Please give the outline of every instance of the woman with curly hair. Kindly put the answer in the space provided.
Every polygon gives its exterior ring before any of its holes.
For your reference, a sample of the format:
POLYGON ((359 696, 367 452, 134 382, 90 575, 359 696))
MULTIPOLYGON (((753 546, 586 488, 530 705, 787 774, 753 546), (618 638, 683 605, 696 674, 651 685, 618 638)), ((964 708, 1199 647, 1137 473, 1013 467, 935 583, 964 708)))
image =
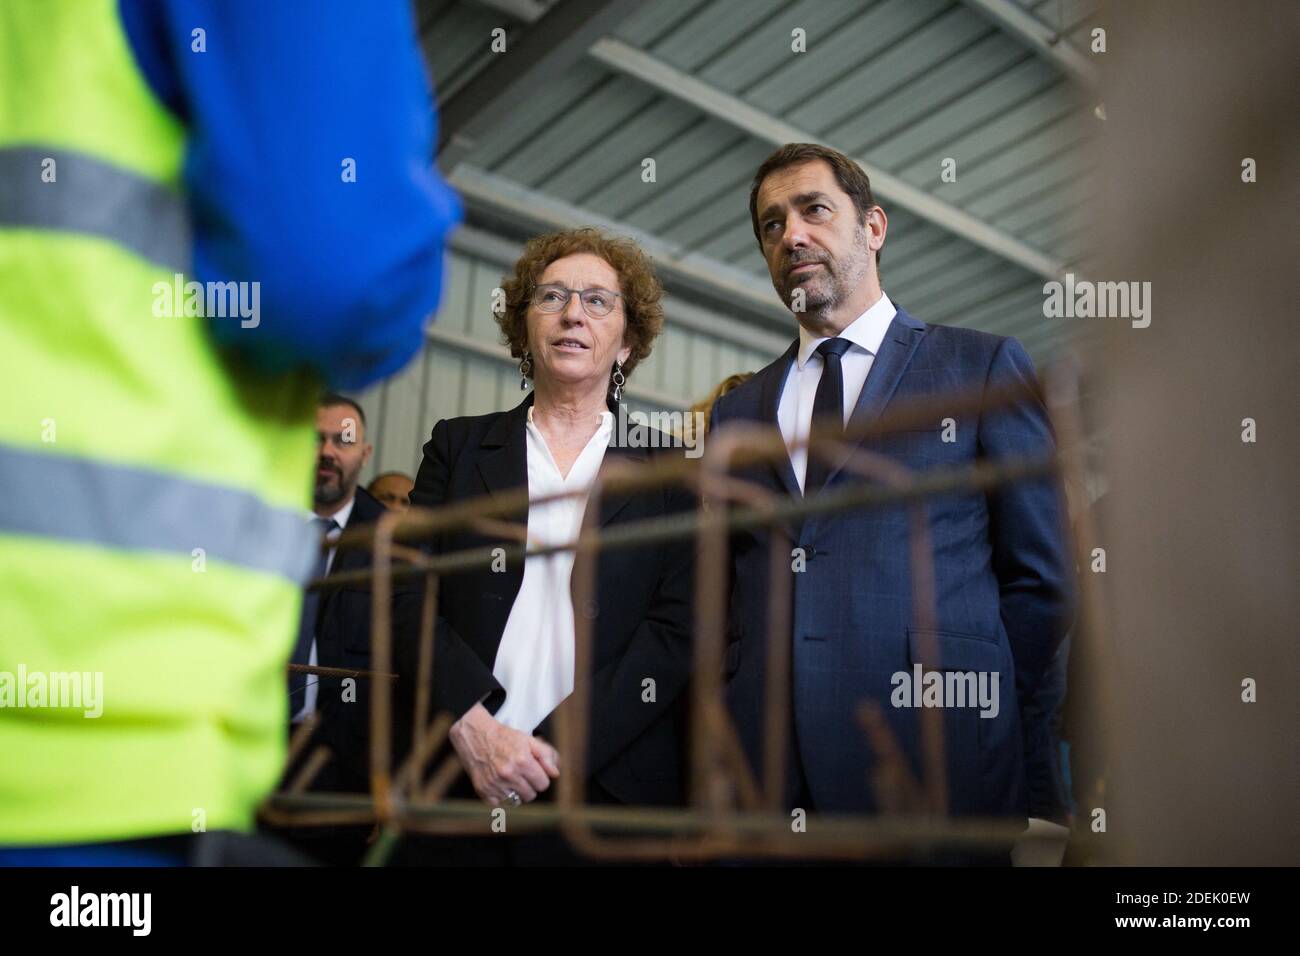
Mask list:
MULTIPOLYGON (((530 395, 511 411, 440 421, 432 431, 411 497, 413 506, 436 507, 526 486, 533 501, 525 516, 529 551, 574 540, 583 524, 587 495, 538 505, 539 497, 587 489, 604 462, 618 455, 635 461, 670 452, 668 435, 646 447, 623 447, 615 419, 622 389, 663 328, 662 287, 648 259, 636 244, 589 228, 543 235, 530 241, 504 284, 505 309, 496 317, 530 395)), ((435 705, 457 718, 449 736, 477 796, 493 806, 519 806, 550 790, 566 759, 550 744, 552 715, 571 693, 575 678, 575 611, 571 592, 572 552, 557 552, 446 577, 440 589, 438 641, 433 679, 435 705)), ((599 802, 671 805, 683 798, 681 705, 690 665, 692 546, 685 542, 600 552, 595 601, 580 609, 593 623, 590 736, 584 776, 589 800, 599 802)), ((600 525, 650 520, 694 507, 693 495, 676 488, 603 496, 600 525)), ((436 544, 441 553, 509 544, 491 529, 477 528, 445 534, 436 544)))

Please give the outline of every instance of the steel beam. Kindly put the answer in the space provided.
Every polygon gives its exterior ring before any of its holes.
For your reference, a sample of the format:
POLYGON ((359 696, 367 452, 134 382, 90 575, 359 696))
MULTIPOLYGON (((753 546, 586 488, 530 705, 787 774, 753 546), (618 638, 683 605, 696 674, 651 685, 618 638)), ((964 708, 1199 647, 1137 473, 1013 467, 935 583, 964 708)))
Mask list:
MULTIPOLYGON (((618 73, 633 77, 759 139, 778 145, 793 142, 822 142, 818 137, 767 113, 668 64, 646 52, 614 38, 605 37, 593 44, 590 53, 594 59, 618 73)), ((972 215, 935 197, 862 159, 854 157, 872 181, 879 195, 920 217, 1038 275, 1055 279, 1062 271, 1061 263, 972 215)))
POLYGON ((1011 0, 966 0, 967 4, 988 18, 1000 28, 1024 42, 1034 51, 1087 89, 1092 90, 1097 86, 1097 72, 1092 62, 1062 34, 1011 0))
POLYGON ((751 315, 771 334, 793 336, 795 329, 791 314, 781 303, 769 282, 708 257, 684 250, 658 237, 549 196, 512 181, 463 163, 450 177, 450 181, 466 201, 472 211, 482 210, 506 221, 533 229, 568 229, 586 224, 635 239, 668 279, 751 315))
POLYGON ((517 38, 511 38, 508 54, 495 55, 493 62, 439 106, 439 163, 449 174, 466 156, 478 140, 513 110, 526 107, 530 95, 557 79, 582 59, 591 43, 617 26, 636 6, 635 0, 567 0, 548 11, 517 38))

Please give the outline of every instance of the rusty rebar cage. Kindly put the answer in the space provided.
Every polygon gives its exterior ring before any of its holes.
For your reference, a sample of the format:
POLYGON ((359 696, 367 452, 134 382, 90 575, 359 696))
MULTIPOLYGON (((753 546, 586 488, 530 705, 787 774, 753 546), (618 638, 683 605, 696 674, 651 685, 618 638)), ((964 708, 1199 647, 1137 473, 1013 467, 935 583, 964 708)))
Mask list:
MULTIPOLYGON (((589 616, 575 613, 575 682, 571 697, 557 713, 555 744, 565 757, 555 802, 509 809, 512 832, 558 829, 579 853, 603 860, 695 860, 717 858, 891 859, 920 849, 1006 849, 1026 836, 1022 822, 1005 818, 950 817, 947 812, 942 712, 930 707, 919 711, 923 774, 915 778, 876 701, 861 701, 858 726, 844 732, 865 734, 877 758, 872 779, 883 813, 872 815, 816 815, 797 833, 780 805, 789 692, 790 549, 780 522, 798 517, 901 504, 908 509, 914 622, 923 640, 934 641, 935 591, 925 499, 954 491, 988 491, 1000 485, 1050 475, 1085 486, 1077 365, 1066 360, 1049 369, 1042 388, 1023 385, 976 393, 940 395, 891 408, 869 425, 836 433, 814 427, 805 447, 872 481, 846 484, 797 502, 734 476, 731 468, 781 460, 788 448, 775 427, 740 423, 711 434, 699 460, 665 456, 640 467, 609 459, 589 490, 534 499, 534 504, 590 493, 583 527, 576 540, 563 545, 525 550, 526 526, 504 520, 529 506, 527 488, 439 508, 386 513, 372 526, 345 531, 335 547, 372 550, 373 569, 317 579, 309 586, 324 589, 369 583, 372 590, 371 671, 292 666, 299 672, 370 679, 370 793, 311 793, 309 787, 332 755, 319 743, 286 787, 268 798, 260 811, 264 822, 284 827, 375 823, 378 833, 365 862, 382 865, 402 834, 482 835, 492 808, 480 801, 445 798, 462 770, 454 754, 430 767, 454 723, 449 713, 430 715, 437 597, 442 576, 489 565, 502 549, 487 548, 430 556, 416 546, 446 531, 474 526, 510 541, 506 560, 570 550, 576 552, 571 585, 575 608, 594 597, 596 562, 601 551, 688 538, 696 539, 694 667, 690 693, 690 805, 679 809, 587 805, 583 785, 589 711, 593 625, 589 616), (723 702, 728 532, 755 527, 771 528, 763 780, 755 780, 723 702), (980 460, 967 467, 916 472, 857 446, 870 437, 952 416, 1045 400, 1057 440, 1055 453, 1044 458, 980 460), (391 604, 394 579, 423 578, 412 748, 395 773, 391 764, 393 655, 391 604), (669 484, 685 485, 699 497, 696 511, 600 530, 594 521, 605 493, 646 491, 669 484)), ((1079 624, 1072 637, 1103 679, 1109 672, 1101 600, 1091 575, 1079 575, 1079 624)), ((1096 536, 1084 508, 1071 534, 1079 567, 1085 567, 1096 536)), ((305 753, 320 722, 315 716, 296 729, 289 744, 290 765, 305 753)), ((1103 735, 1113 709, 1105 681, 1077 691, 1092 695, 1103 735)))

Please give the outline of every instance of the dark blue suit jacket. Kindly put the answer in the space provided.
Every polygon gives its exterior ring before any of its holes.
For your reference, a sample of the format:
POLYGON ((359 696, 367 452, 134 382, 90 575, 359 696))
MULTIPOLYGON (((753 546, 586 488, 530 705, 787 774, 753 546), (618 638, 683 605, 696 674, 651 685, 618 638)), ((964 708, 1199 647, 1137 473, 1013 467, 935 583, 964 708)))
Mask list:
MULTIPOLYGON (((900 505, 810 518, 787 532, 808 557, 804 571, 792 573, 792 719, 794 743, 817 811, 875 812, 881 805, 872 783, 874 756, 855 713, 862 700, 877 701, 914 774, 921 775, 920 710, 891 707, 892 675, 921 663, 925 669, 998 672, 1000 705, 996 718, 980 717, 978 708, 943 709, 948 808, 952 814, 1037 815, 1045 810, 1030 807, 1025 772, 1027 747, 1035 735, 1023 735, 1019 702, 1036 687, 1068 625, 1068 568, 1063 519, 1063 497, 1054 481, 1043 479, 1012 484, 990 492, 964 492, 926 499, 938 603, 935 633, 923 636, 915 629, 907 511, 900 505)), ((850 426, 876 421, 883 410, 913 400, 1034 380, 1032 363, 1018 341, 962 328, 926 325, 899 310, 888 329, 851 417, 850 426)), ((765 642, 769 584, 768 533, 762 530, 734 535, 727 698, 748 758, 761 774, 765 642)), ((1051 451, 1054 439, 1043 406, 1037 402, 1012 409, 953 416, 956 441, 945 442, 941 417, 924 427, 870 438, 860 445, 915 470, 969 465, 979 458, 1034 456, 1051 451)), ((719 429, 736 420, 774 424, 787 371, 796 356, 797 340, 783 356, 715 404, 712 422, 719 429)), ((741 473, 777 491, 799 498, 801 494, 787 459, 741 473)), ((864 480, 841 469, 830 473, 827 488, 864 480)))

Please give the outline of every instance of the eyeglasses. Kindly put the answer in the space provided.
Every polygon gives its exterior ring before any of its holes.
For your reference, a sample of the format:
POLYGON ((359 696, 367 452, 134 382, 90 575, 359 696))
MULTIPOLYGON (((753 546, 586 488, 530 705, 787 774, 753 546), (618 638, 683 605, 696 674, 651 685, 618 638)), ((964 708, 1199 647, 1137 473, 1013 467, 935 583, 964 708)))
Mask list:
POLYGON ((559 283, 548 283, 537 286, 532 297, 532 304, 542 311, 548 313, 557 313, 563 311, 567 306, 571 296, 578 295, 581 305, 588 316, 595 318, 605 317, 610 314, 622 294, 601 288, 590 288, 583 290, 572 290, 559 283))

